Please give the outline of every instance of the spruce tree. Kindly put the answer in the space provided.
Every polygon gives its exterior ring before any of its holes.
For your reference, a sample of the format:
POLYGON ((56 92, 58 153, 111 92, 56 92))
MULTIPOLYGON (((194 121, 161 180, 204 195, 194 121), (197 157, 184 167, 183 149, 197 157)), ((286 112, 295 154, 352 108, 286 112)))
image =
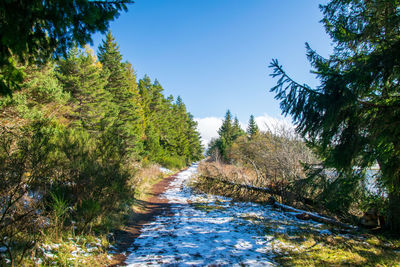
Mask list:
POLYGON ((185 105, 179 96, 175 102, 172 96, 165 98, 163 94, 163 89, 160 83, 156 79, 153 84, 147 74, 143 79, 139 80, 138 91, 139 89, 140 99, 144 112, 144 119, 143 123, 145 131, 144 138, 144 148, 143 155, 151 161, 166 164, 172 167, 181 167, 194 161, 202 158, 202 148, 200 142, 200 136, 196 128, 196 124, 191 116, 187 111, 185 105))
POLYGON ((241 128, 240 123, 237 117, 235 116, 233 124, 233 130, 232 139, 235 140, 239 137, 244 135, 246 134, 244 130, 241 128))
POLYGON ((119 51, 119 48, 115 40, 110 31, 109 31, 105 39, 99 49, 99 59, 102 64, 104 69, 108 72, 108 79, 105 88, 111 95, 111 101, 109 119, 115 129, 115 133, 120 138, 131 155, 140 153, 142 149, 140 139, 143 129, 140 115, 141 113, 141 105, 137 102, 139 98, 135 82, 134 84, 135 77, 132 77, 133 72, 126 63, 122 63, 122 56, 119 51))
POLYGON ((13 89, 18 88, 18 83, 22 82, 23 71, 15 65, 15 59, 20 62, 24 63, 28 60, 31 64, 49 60, 51 56, 58 58, 66 55, 69 48, 73 47, 76 43, 81 46, 91 42, 91 34, 99 31, 103 33, 107 30, 110 21, 117 17, 121 11, 127 11, 127 4, 133 2, 129 0, 101 1, 80 0, 66 1, 50 0, 46 1, 34 0, 28 1, 2 1, 0 8, 0 34, 1 38, 0 47, 0 94, 11 94, 13 89))
POLYGON ((71 94, 70 105, 71 103, 74 113, 72 116, 81 126, 88 130, 98 132, 100 129, 100 123, 107 112, 110 95, 104 89, 107 79, 104 75, 101 64, 96 59, 96 57, 91 49, 86 46, 86 52, 82 53, 76 46, 69 51, 68 56, 64 59, 59 60, 57 64, 57 76, 65 91, 71 94))
POLYGON ((216 153, 221 156, 223 160, 227 161, 228 160, 227 153, 228 149, 230 148, 233 143, 235 136, 235 131, 238 132, 238 121, 236 126, 232 121, 232 116, 230 110, 227 110, 226 114, 221 126, 218 131, 219 136, 215 142, 213 142, 212 146, 209 146, 208 153, 209 154, 214 154, 216 153))
POLYGON ((340 172, 358 172, 369 167, 377 162, 380 167, 380 180, 385 186, 388 192, 389 204, 389 222, 393 232, 400 233, 400 99, 399 94, 400 44, 400 1, 396 0, 371 1, 343 0, 334 0, 320 7, 324 15, 323 22, 326 30, 335 43, 334 54, 327 58, 320 56, 307 45, 307 55, 315 73, 322 83, 316 88, 297 83, 290 78, 276 60, 272 61, 271 66, 274 70, 273 77, 279 77, 277 85, 270 90, 276 93, 276 98, 280 100, 283 114, 290 114, 297 125, 297 131, 309 142, 316 146, 326 159, 325 164, 330 167, 334 167, 340 172))
POLYGON ((187 133, 189 148, 188 163, 192 163, 192 162, 201 160, 203 157, 203 147, 201 143, 201 138, 200 134, 197 129, 197 125, 198 125, 196 121, 194 121, 193 116, 192 114, 188 113, 187 120, 187 126, 188 124, 187 133))
POLYGON ((145 77, 139 81, 138 89, 142 108, 143 108, 144 119, 143 122, 144 136, 142 137, 144 141, 144 148, 143 155, 147 158, 151 160, 156 161, 163 156, 163 150, 160 144, 160 137, 159 128, 157 124, 158 117, 154 109, 155 103, 153 103, 157 101, 153 95, 153 85, 150 78, 146 74, 145 77))
POLYGON ((259 133, 259 129, 253 115, 251 115, 249 121, 247 129, 247 133, 250 139, 251 139, 259 133))
POLYGON ((176 109, 175 113, 176 121, 175 125, 177 128, 177 138, 176 143, 177 141, 177 148, 176 148, 178 156, 188 157, 190 152, 189 147, 189 140, 187 135, 188 125, 186 106, 184 104, 180 96, 179 95, 176 101, 176 109))
POLYGON ((233 142, 233 136, 234 128, 232 122, 232 116, 230 110, 227 110, 226 114, 221 126, 218 131, 219 136, 224 139, 226 144, 229 145, 233 142))

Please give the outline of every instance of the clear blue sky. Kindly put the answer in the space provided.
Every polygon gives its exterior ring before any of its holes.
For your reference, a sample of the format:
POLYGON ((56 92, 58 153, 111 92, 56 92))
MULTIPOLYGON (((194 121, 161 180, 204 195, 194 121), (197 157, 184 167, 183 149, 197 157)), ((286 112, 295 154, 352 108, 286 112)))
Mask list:
MULTIPOLYGON (((269 75, 272 71, 267 67, 272 58, 277 58, 291 76, 296 80, 302 83, 316 84, 305 55, 305 42, 307 42, 323 56, 327 56, 332 51, 331 42, 319 21, 323 17, 317 5, 327 1, 301 0, 135 0, 135 4, 129 6, 129 11, 110 24, 111 28, 124 58, 132 63, 140 79, 147 73, 152 79, 157 78, 164 88, 166 95, 181 96, 188 109, 196 118, 213 117, 223 117, 228 108, 243 122, 247 122, 250 115, 260 116, 264 114, 274 117, 280 117, 279 104, 268 91, 276 83, 269 75)), ((94 44, 96 48, 104 36, 95 35, 94 44)))

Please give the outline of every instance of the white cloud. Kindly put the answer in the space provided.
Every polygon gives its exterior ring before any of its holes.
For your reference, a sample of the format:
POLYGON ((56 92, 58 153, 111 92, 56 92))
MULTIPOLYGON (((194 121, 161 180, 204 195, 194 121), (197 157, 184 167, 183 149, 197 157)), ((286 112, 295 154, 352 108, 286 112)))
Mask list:
POLYGON ((218 130, 222 124, 223 118, 211 117, 207 117, 205 118, 195 118, 194 120, 198 123, 198 127, 197 127, 202 139, 202 144, 203 144, 206 149, 208 145, 212 138, 218 137, 218 130))
MULTIPOLYGON (((205 118, 197 118, 193 119, 198 123, 198 130, 201 136, 204 147, 207 148, 208 145, 212 138, 218 137, 218 130, 222 124, 223 118, 217 117, 207 117, 205 118)), ((256 122, 261 131, 265 131, 269 129, 273 130, 278 127, 293 128, 293 126, 288 119, 280 118, 275 118, 265 114, 262 116, 255 117, 256 122)), ((246 130, 247 128, 248 121, 244 122, 246 123, 240 122, 242 129, 246 130)))
MULTIPOLYGON (((255 120, 258 126, 261 131, 265 131, 270 130, 274 131, 274 129, 280 128, 285 127, 283 128, 293 129, 293 124, 286 118, 275 118, 270 116, 266 114, 262 116, 255 117, 255 120)), ((246 126, 247 128, 247 123, 246 126)))

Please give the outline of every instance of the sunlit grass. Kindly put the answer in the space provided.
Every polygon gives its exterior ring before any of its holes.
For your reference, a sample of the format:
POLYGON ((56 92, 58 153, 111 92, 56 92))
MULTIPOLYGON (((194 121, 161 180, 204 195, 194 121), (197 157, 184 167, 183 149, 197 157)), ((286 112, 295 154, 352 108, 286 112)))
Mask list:
POLYGON ((215 210, 222 210, 226 209, 226 207, 218 205, 206 203, 194 203, 192 204, 196 209, 201 210, 207 212, 209 212, 215 210))
POLYGON ((26 258, 26 260, 20 264, 22 266, 108 266, 111 262, 111 257, 108 255, 107 250, 110 244, 105 235, 99 236, 88 234, 77 236, 70 232, 63 232, 61 236, 47 235, 43 241, 37 245, 35 250, 33 250, 33 257, 26 258))
POLYGON ((399 240, 389 241, 371 235, 363 236, 333 235, 320 235, 319 233, 307 232, 300 232, 297 234, 275 234, 275 240, 274 244, 275 252, 275 261, 284 266, 400 266, 400 253, 395 251, 400 248, 399 240))

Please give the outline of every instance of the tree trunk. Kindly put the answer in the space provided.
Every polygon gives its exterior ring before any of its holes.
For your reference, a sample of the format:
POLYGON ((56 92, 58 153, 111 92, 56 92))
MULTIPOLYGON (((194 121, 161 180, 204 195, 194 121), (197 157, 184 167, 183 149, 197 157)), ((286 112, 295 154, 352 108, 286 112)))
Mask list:
MULTIPOLYGON (((390 160, 390 164, 386 163, 378 158, 378 163, 383 177, 387 178, 383 180, 390 181, 387 185, 388 192, 388 201, 389 199, 388 209, 389 213, 387 219, 386 228, 390 229, 392 234, 399 235, 400 237, 400 159, 398 156, 392 156, 394 157, 390 160)), ((396 151, 395 155, 399 155, 400 153, 396 151)))
POLYGON ((400 192, 393 192, 389 193, 389 216, 388 221, 389 227, 393 234, 400 235, 400 192))

